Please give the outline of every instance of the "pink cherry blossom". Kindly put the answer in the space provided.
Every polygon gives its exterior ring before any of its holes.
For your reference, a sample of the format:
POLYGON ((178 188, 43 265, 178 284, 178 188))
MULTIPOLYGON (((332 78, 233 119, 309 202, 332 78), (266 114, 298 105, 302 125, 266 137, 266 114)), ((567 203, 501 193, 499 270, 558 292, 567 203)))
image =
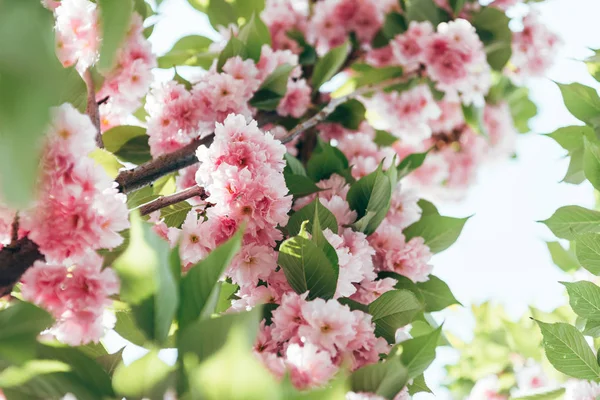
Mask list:
POLYGON ((99 46, 99 28, 97 19, 98 11, 95 3, 87 0, 62 0, 59 6, 55 9, 57 38, 57 55, 65 67, 76 65, 79 71, 83 71, 95 62, 97 58, 97 53, 99 46))
POLYGON ((427 43, 424 53, 424 59, 427 73, 437 84, 437 88, 452 95, 460 93, 464 103, 483 103, 483 98, 491 85, 490 68, 487 63, 483 45, 476 33, 474 27, 467 21, 463 19, 458 19, 447 23, 442 23, 438 26, 437 31, 427 43))
POLYGON ((206 221, 201 217, 199 218, 195 210, 188 211, 188 213, 181 227, 181 233, 179 241, 179 250, 182 264, 185 268, 190 267, 207 256, 216 246, 212 229, 211 223, 206 221))
POLYGON ((536 12, 532 12, 523 18, 523 29, 519 32, 513 33, 512 48, 512 56, 510 61, 513 65, 514 74, 519 78, 523 79, 529 77, 541 77, 552 65, 561 42, 558 36, 547 28, 540 20, 539 16, 536 12))
POLYGON ((311 102, 310 98, 312 90, 311 88, 304 79, 298 79, 296 80, 292 79, 288 82, 286 94, 277 107, 278 114, 282 116, 291 116, 295 118, 300 118, 307 110, 311 102))
POLYGON ((71 345, 79 345, 92 341, 97 342, 104 333, 105 329, 103 322, 104 314, 104 309, 112 303, 109 297, 119 292, 119 281, 114 271, 109 268, 102 269, 102 258, 93 252, 85 255, 75 265, 49 264, 38 260, 22 277, 23 284, 22 292, 25 299, 48 309, 57 319, 56 325, 52 330, 59 340, 71 345))
POLYGON ((487 104, 484 110, 483 122, 487 132, 490 150, 489 148, 490 158, 497 159, 505 158, 515 153, 516 147, 517 131, 514 124, 510 109, 507 103, 500 103, 495 105, 487 104))
POLYGON ((390 43, 395 58, 397 62, 409 71, 417 70, 424 61, 424 52, 429 40, 430 36, 433 35, 434 29, 429 21, 419 22, 411 21, 408 30, 402 34, 396 36, 390 43))
POLYGON ((310 343, 306 343, 302 346, 296 343, 288 345, 285 357, 285 363, 290 373, 291 380, 295 387, 302 389, 312 388, 325 385, 334 375, 338 369, 332 362, 329 353, 310 343))
POLYGON ((422 212, 417 203, 420 200, 416 190, 412 189, 403 189, 399 183, 392 194, 390 209, 386 217, 387 222, 401 229, 405 228, 419 220, 422 212))
POLYGON ((372 97, 367 103, 371 109, 383 118, 383 124, 382 128, 388 130, 400 139, 409 143, 418 143, 430 137, 432 133, 428 123, 430 120, 434 120, 440 116, 440 110, 433 98, 429 87, 425 85, 419 85, 414 88, 401 92, 379 93, 372 97))
POLYGON ((298 335, 306 338, 306 340, 319 346, 326 350, 332 354, 336 354, 339 349, 344 349, 352 339, 354 335, 352 327, 354 319, 353 314, 347 306, 341 306, 337 301, 333 300, 326 301, 321 299, 317 299, 302 304, 302 315, 308 324, 299 326, 298 335))
POLYGON ((233 259, 226 274, 231 277, 233 281, 241 286, 249 284, 254 284, 260 280, 266 281, 269 276, 277 267, 277 254, 273 249, 268 246, 251 243, 243 246, 233 259))
POLYGON ((420 237, 415 237, 407 241, 399 228, 387 223, 382 223, 374 234, 369 237, 369 241, 376 251, 375 262, 376 269, 387 271, 391 271, 407 277, 414 282, 422 282, 428 280, 428 276, 431 272, 432 266, 428 264, 431 258, 432 254, 428 246, 424 244, 424 239, 420 237))

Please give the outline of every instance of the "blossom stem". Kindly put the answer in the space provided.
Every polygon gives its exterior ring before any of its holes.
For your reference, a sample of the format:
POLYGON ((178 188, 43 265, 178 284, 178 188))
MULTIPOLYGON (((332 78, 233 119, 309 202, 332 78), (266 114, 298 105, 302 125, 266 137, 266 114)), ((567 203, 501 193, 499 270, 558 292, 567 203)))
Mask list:
POLYGON ((173 194, 160 197, 139 207, 140 215, 147 215, 153 212, 169 206, 189 199, 198 196, 204 199, 207 195, 203 187, 198 186, 194 186, 178 192, 173 194))
POLYGON ((163 155, 132 169, 120 172, 116 179, 120 191, 124 193, 129 193, 149 185, 159 178, 173 172, 192 165, 199 162, 195 154, 197 148, 202 145, 211 145, 215 134, 211 134, 200 139, 196 139, 184 147, 171 153, 163 155))
POLYGON ((380 90, 382 90, 390 86, 406 82, 413 76, 409 75, 404 76, 391 79, 375 84, 363 86, 348 94, 331 100, 324 108, 311 117, 299 124, 287 133, 288 134, 280 141, 285 144, 291 141, 304 132, 322 122, 331 114, 333 113, 338 106, 349 100, 380 90))
POLYGON ((84 74, 84 78, 87 88, 87 103, 86 112, 89 117, 96 128, 97 132, 96 139, 96 143, 99 148, 103 148, 104 146, 102 138, 101 125, 99 109, 99 104, 96 99, 95 87, 93 77, 90 69, 87 69, 84 74))

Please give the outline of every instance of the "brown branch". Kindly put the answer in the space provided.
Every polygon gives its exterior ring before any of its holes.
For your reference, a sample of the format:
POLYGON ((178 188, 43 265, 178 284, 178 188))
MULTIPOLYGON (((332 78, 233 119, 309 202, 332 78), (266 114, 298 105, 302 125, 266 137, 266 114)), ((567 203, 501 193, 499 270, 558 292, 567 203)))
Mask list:
POLYGON ((10 294, 14 286, 20 279, 23 274, 32 266, 35 261, 44 260, 44 256, 40 253, 38 245, 26 237, 24 237, 3 248, 0 252, 0 297, 10 294))
POLYGON ((143 205, 139 207, 140 215, 147 215, 153 212, 169 206, 189 199, 198 196, 204 199, 208 196, 207 195, 203 187, 198 186, 194 186, 170 195, 163 196, 157 199, 143 205))
POLYGON ((201 139, 196 139, 184 147, 171 153, 163 155, 132 169, 120 172, 116 179, 120 191, 124 193, 129 193, 149 185, 159 178, 173 172, 192 165, 199 162, 195 154, 197 148, 202 145, 211 145, 215 134, 211 134, 201 139))
POLYGON ((399 77, 384 81, 377 84, 369 85, 364 86, 344 96, 332 100, 321 110, 311 117, 299 124, 291 130, 288 133, 281 141, 284 144, 289 142, 299 135, 323 121, 340 105, 351 99, 374 92, 379 90, 383 90, 388 87, 398 84, 403 83, 412 78, 412 76, 410 75, 399 77))
POLYGON ((90 118, 97 130, 96 141, 98 147, 103 149, 104 145, 102 139, 101 125, 99 109, 99 103, 97 102, 93 77, 89 68, 84 73, 84 78, 87 88, 87 102, 86 113, 90 118))

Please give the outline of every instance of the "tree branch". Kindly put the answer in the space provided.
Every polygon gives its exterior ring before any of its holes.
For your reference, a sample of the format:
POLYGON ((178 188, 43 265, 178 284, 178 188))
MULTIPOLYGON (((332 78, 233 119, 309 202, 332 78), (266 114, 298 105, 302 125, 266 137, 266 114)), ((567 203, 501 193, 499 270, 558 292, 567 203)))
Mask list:
POLYGON ((285 137, 281 139, 281 142, 285 144, 291 141, 304 132, 322 122, 340 105, 351 99, 377 91, 382 90, 390 86, 402 83, 404 83, 413 77, 409 75, 384 81, 377 84, 369 85, 364 86, 344 96, 332 100, 321 110, 311 117, 299 124, 291 130, 288 133, 285 137))
POLYGON ((194 186, 170 195, 163 196, 157 199, 143 205, 139 207, 140 215, 147 215, 153 212, 169 206, 189 199, 194 197, 199 196, 204 199, 208 197, 203 187, 198 186, 194 186))
POLYGON ((184 147, 176 151, 159 157, 132 169, 120 172, 116 179, 120 191, 124 193, 128 193, 142 188, 152 183, 159 178, 170 173, 192 165, 199 162, 195 154, 197 148, 202 145, 210 145, 214 138, 214 133, 200 139, 196 139, 184 147))
POLYGON ((0 252, 0 297, 10 294, 14 285, 18 282, 23 274, 32 266, 35 261, 44 260, 44 256, 40 253, 38 245, 26 237, 24 237, 3 248, 0 252))
POLYGON ((99 109, 99 104, 96 99, 95 87, 93 77, 89 68, 84 73, 84 78, 87 88, 87 102, 86 113, 90 118, 97 130, 96 141, 98 148, 104 148, 102 137, 100 116, 99 109))

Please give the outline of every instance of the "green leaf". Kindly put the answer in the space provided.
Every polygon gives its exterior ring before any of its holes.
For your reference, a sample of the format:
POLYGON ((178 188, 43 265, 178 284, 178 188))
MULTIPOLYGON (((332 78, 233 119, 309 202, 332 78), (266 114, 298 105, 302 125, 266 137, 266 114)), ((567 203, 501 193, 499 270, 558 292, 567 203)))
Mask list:
POLYGON ((537 115, 537 105, 529 98, 529 89, 522 87, 516 89, 515 91, 505 98, 509 106, 513 120, 515 126, 520 133, 526 133, 530 131, 529 123, 531 119, 537 115))
POLYGON ((461 305, 461 303, 455 298, 447 284, 439 278, 433 275, 430 275, 428 281, 416 283, 416 285, 424 299, 425 305, 424 311, 431 312, 440 311, 449 306, 456 304, 461 305))
POLYGON ((317 90, 325 83, 329 81, 340 69, 343 65, 347 57, 351 47, 349 42, 346 42, 330 51, 316 62, 313 73, 311 83, 313 88, 317 90))
POLYGON ((93 392, 79 377, 72 372, 70 366, 62 362, 54 360, 32 360, 21 366, 12 366, 3 370, 0 374, 0 385, 7 399, 30 400, 37 400, 60 399, 68 393, 72 394, 79 400, 98 400, 98 394, 93 392))
POLYGON ((21 209, 28 206, 34 195, 42 144, 42 138, 50 118, 49 108, 61 104, 72 87, 73 69, 65 70, 55 56, 54 19, 49 11, 44 8, 40 2, 33 0, 3 1, 0 5, 0 181, 3 200, 7 205, 21 209))
POLYGON ((132 0, 97 0, 100 16, 100 22, 102 34, 102 41, 98 65, 99 71, 107 72, 113 67, 116 61, 116 55, 117 51, 121 46, 130 27, 133 10, 133 4, 132 0))
POLYGON ((306 42, 304 35, 301 31, 297 30, 291 30, 286 32, 286 34, 290 39, 295 40, 298 44, 303 50, 299 55, 299 65, 312 65, 316 62, 317 58, 317 54, 315 48, 306 42))
POLYGON ((201 362, 205 360, 223 347, 227 340, 229 333, 233 327, 238 326, 244 327, 248 333, 247 338, 249 344, 252 344, 257 333, 260 321, 262 318, 262 311, 261 307, 255 307, 250 312, 245 312, 226 314, 219 317, 205 320, 199 319, 183 330, 178 340, 178 350, 184 359, 187 353, 195 354, 201 362))
POLYGON ((422 212, 422 216, 436 215, 440 215, 436 207, 430 202, 424 199, 420 199, 417 204, 421 208, 422 212))
POLYGON ((584 171, 584 147, 570 153, 571 158, 569 164, 568 169, 562 181, 573 184, 579 184, 585 181, 586 179, 584 171))
POLYGON ((375 68, 368 64, 363 64, 357 63, 352 66, 356 76, 352 78, 356 87, 362 87, 362 86, 375 84, 394 78, 401 77, 404 72, 402 68, 398 66, 391 66, 375 68))
POLYGON ((74 67, 64 69, 63 77, 64 76, 61 89, 61 95, 56 104, 70 103, 82 113, 85 113, 87 104, 87 87, 82 78, 74 67))
POLYGON ((427 151, 423 153, 414 153, 407 156, 403 159, 397 167, 398 175, 398 179, 401 179, 406 176, 411 172, 422 166, 428 153, 427 151))
POLYGON ((136 320, 149 339, 162 343, 167 339, 170 328, 177 309, 179 299, 177 283, 171 271, 169 257, 170 252, 168 243, 159 237, 154 232, 149 224, 143 222, 137 214, 132 214, 129 246, 113 265, 121 280, 121 299, 131 304, 136 320))
POLYGON ((592 138, 594 134, 593 130, 587 126, 568 126, 559 128, 553 132, 545 135, 553 139, 563 148, 571 153, 584 147, 584 143, 583 141, 584 137, 592 138))
POLYGON ((559 242, 546 242, 547 246, 552 258, 553 263, 566 272, 571 272, 575 271, 581 267, 575 256, 572 251, 564 249, 559 242))
POLYGON ((596 381, 600 380, 600 368, 593 353, 582 334, 574 327, 568 324, 560 323, 548 324, 536 320, 540 328, 543 335, 543 345, 548 359, 553 366, 559 371, 569 376, 576 378, 596 381))
POLYGON ((262 83, 258 90, 250 100, 249 104, 261 110, 270 111, 274 111, 278 106, 280 101, 285 95, 287 91, 287 85, 289 76, 294 67, 288 64, 284 64, 276 68, 262 83))
POLYGON ((392 187, 396 182, 390 182, 390 178, 382 169, 381 163, 377 170, 352 184, 347 194, 347 200, 351 209, 357 212, 357 220, 354 225, 356 229, 364 233, 368 236, 374 232, 384 219, 389 209, 391 200, 392 187))
POLYGON ((157 59, 159 68, 171 68, 175 66, 199 66, 205 69, 210 68, 211 64, 218 54, 209 52, 209 46, 214 42, 207 37, 196 35, 190 35, 179 39, 171 49, 165 54, 157 59))
POLYGON ((433 253, 438 253, 445 250, 453 244, 459 236, 466 222, 470 218, 455 218, 438 215, 427 215, 422 217, 419 221, 406 228, 403 232, 407 241, 415 237, 423 237, 425 243, 433 253))
POLYGON ((287 153, 284 156, 286 162, 286 166, 283 172, 287 188, 292 195, 297 198, 321 191, 321 189, 309 178, 307 176, 305 168, 299 160, 287 153))
POLYGON ((210 299, 218 295, 215 289, 218 281, 237 253, 240 249, 243 236, 243 231, 241 228, 235 235, 210 253, 205 259, 194 265, 180 281, 181 303, 179 309, 178 317, 180 328, 183 329, 197 319, 210 317, 216 307, 216 302, 210 302, 210 299))
POLYGON ((565 206, 560 208, 548 219, 541 222, 547 226, 557 237, 570 240, 575 239, 578 234, 600 232, 600 212, 577 206, 565 206))
POLYGON ((410 395, 413 396, 417 393, 423 392, 428 393, 433 393, 429 387, 427 385, 425 381, 424 375, 420 375, 415 378, 414 378, 412 383, 408 385, 408 390, 410 395))
POLYGON ((307 163, 307 175, 315 182, 325 179, 328 179, 334 173, 344 177, 347 181, 351 181, 351 175, 347 158, 345 156, 339 149, 332 146, 319 140, 319 141, 311 157, 307 163))
POLYGON ((121 397, 125 397, 128 399, 140 399, 144 398, 155 399, 162 399, 166 391, 172 383, 171 375, 172 367, 171 367, 159 359, 157 350, 152 350, 148 354, 128 365, 121 363, 116 369, 113 378, 113 386, 116 393, 121 397))
POLYGON ((278 383, 274 375, 269 372, 252 351, 252 342, 248 339, 254 336, 256 327, 246 327, 242 324, 233 326, 226 332, 221 332, 226 342, 221 349, 189 372, 192 398, 197 399, 213 400, 232 399, 240 400, 275 399, 278 393, 278 383))
POLYGON ((320 202, 319 198, 315 198, 313 201, 301 209, 293 213, 289 220, 287 227, 288 234, 291 236, 296 236, 300 231, 303 222, 308 220, 308 224, 306 227, 307 231, 313 231, 313 223, 315 215, 315 208, 317 210, 321 228, 324 229, 329 228, 332 232, 337 234, 338 230, 338 224, 334 215, 324 206, 320 202))
POLYGON ((359 100, 351 99, 336 107, 336 109, 327 117, 326 121, 331 122, 338 123, 351 130, 357 130, 362 122, 365 118, 366 108, 359 100))
POLYGON ((226 27, 233 23, 233 24, 237 23, 238 15, 233 5, 225 0, 196 0, 191 2, 194 6, 194 2, 207 3, 208 1, 208 6, 200 10, 206 13, 212 26, 216 29, 220 26, 226 27))
POLYGON ((232 303, 232 299, 235 298, 234 295, 239 289, 240 286, 226 282, 221 282, 221 286, 219 292, 219 297, 215 311, 215 313, 219 314, 225 312, 231 307, 232 303))
POLYGON ((575 251, 577 259, 582 266, 596 276, 600 275, 600 235, 594 233, 577 235, 576 242, 575 251))
POLYGON ((288 239, 282 243, 279 250, 278 263, 283 269, 289 284, 297 293, 301 294, 309 291, 308 299, 314 299, 318 297, 325 299, 331 299, 335 293, 337 284, 338 274, 338 266, 332 264, 326 253, 313 242, 301 236, 296 236, 288 239))
POLYGON ((218 58, 217 67, 217 71, 222 72, 222 69, 227 60, 236 56, 240 56, 243 60, 247 58, 248 50, 243 42, 233 35, 228 42, 225 47, 221 52, 218 58))
POLYGON ((569 295, 569 302, 574 312, 581 317, 592 320, 600 320, 600 288, 592 282, 584 281, 570 283, 568 282, 561 282, 566 288, 569 295))
POLYGON ((106 150, 116 155, 120 160, 136 164, 142 164, 152 159, 148 142, 148 137, 145 129, 137 126, 119 126, 110 129, 103 133, 103 142, 106 150))
POLYGON ((245 44, 247 51, 248 57, 256 62, 260 60, 262 46, 265 45, 271 46, 271 38, 269 30, 262 20, 254 14, 249 21, 241 28, 237 37, 245 44))
POLYGON ((595 338, 600 337, 600 320, 587 320, 585 324, 584 328, 582 332, 584 335, 593 337, 595 338))
POLYGON ((31 304, 17 300, 12 300, 11 305, 0 312, 0 360, 4 360, 9 362, 19 364, 35 357, 35 344, 37 340, 37 336, 44 330, 50 327, 54 321, 49 313, 31 304))
POLYGON ((362 392, 373 393, 386 399, 392 400, 401 391, 408 381, 407 369, 402 364, 399 357, 393 357, 383 362, 377 363, 364 366, 353 372, 350 378, 352 391, 358 393, 362 392))
POLYGON ((449 4, 453 11, 454 15, 459 15, 463 8, 465 4, 466 0, 449 0, 449 4))
POLYGON ((408 375, 409 379, 415 378, 423 373, 435 359, 437 344, 440 338, 442 326, 440 326, 429 334, 404 341, 401 343, 402 349, 401 359, 408 371, 408 375))
POLYGON ((512 50, 511 46, 512 40, 512 33, 509 27, 510 18, 502 10, 492 7, 482 7, 480 12, 474 15, 472 23, 485 47, 488 62, 493 69, 497 71, 501 71, 509 60, 512 54, 512 50))
POLYGON ((589 125, 594 126, 600 122, 600 99, 595 89, 578 83, 565 84, 557 83, 561 91, 564 103, 570 113, 578 119, 589 125))
POLYGON ((584 137, 584 168, 585 176, 596 189, 600 189, 600 147, 596 143, 591 141, 584 137))
POLYGON ((467 125, 477 133, 487 137, 488 135, 487 130, 484 124, 484 106, 477 106, 474 104, 467 106, 463 104, 462 109, 465 121, 467 125))
POLYGON ((120 336, 134 344, 142 347, 147 343, 148 339, 142 330, 136 325, 135 318, 133 315, 131 310, 118 310, 115 312, 116 318, 116 323, 114 329, 120 336))
POLYGON ((72 373, 80 379, 88 388, 99 396, 113 397, 114 395, 110 377, 100 364, 76 348, 63 346, 58 344, 53 345, 45 344, 38 344, 37 349, 37 354, 40 359, 45 359, 62 362, 70 366, 72 373))
POLYGON ((514 397, 514 396, 509 399, 514 400, 553 400, 562 399, 566 389, 564 388, 559 388, 545 391, 534 394, 523 396, 514 397))
POLYGON ((376 134, 374 139, 373 141, 380 147, 386 147, 390 146, 395 143, 398 139, 399 138, 386 131, 382 130, 376 130, 376 134))
POLYGON ((399 34, 403 33, 408 29, 408 25, 404 17, 400 14, 396 12, 391 12, 386 14, 384 22, 382 29, 382 33, 388 41, 392 39, 399 34))
POLYGON ((182 201, 163 208, 160 211, 161 219, 164 219, 165 224, 169 227, 181 228, 181 226, 185 220, 188 214, 192 210, 192 206, 186 201, 182 201))
POLYGON ((600 82, 600 51, 598 50, 593 50, 595 53, 595 55, 585 60, 585 62, 588 68, 589 73, 598 81, 600 82))
POLYGON ((411 322, 416 315, 422 310, 422 306, 414 294, 407 290, 392 290, 383 294, 369 305, 369 312, 372 316, 372 320, 376 327, 375 330, 376 335, 384 338, 390 343, 395 343, 395 333, 397 329, 406 325, 411 322))
POLYGON ((433 0, 411 0, 407 3, 405 16, 408 21, 428 21, 432 23, 434 27, 445 20, 440 10, 434 2, 433 0))

